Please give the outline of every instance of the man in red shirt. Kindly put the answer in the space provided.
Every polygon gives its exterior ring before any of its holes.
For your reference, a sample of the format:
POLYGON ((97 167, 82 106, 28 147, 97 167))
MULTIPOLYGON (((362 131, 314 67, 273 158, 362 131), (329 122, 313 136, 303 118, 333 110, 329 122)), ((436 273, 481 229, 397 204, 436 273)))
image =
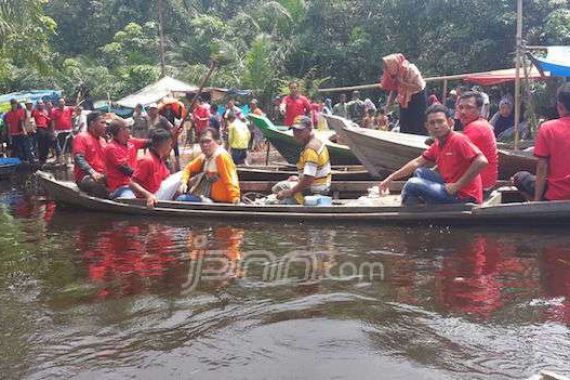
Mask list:
POLYGON ((490 191, 496 184, 498 177, 498 154, 496 141, 492 126, 488 121, 481 116, 481 111, 484 101, 482 96, 479 92, 469 91, 462 94, 459 98, 457 106, 456 116, 463 126, 463 132, 471 141, 485 156, 489 164, 481 173, 481 178, 484 191, 490 191))
POLYGON ((530 200, 538 201, 545 200, 570 200, 570 83, 566 82, 558 89, 557 98, 557 108, 560 118, 546 122, 540 126, 535 142, 534 154, 538 159, 535 176, 528 172, 517 172, 513 178, 514 185, 530 200))
POLYGON ((108 195, 105 184, 106 178, 103 152, 106 145, 106 141, 103 137, 106 131, 107 125, 102 113, 98 111, 94 111, 87 116, 87 131, 80 133, 74 138, 73 145, 74 169, 74 177, 77 184, 81 190, 91 195, 107 199, 108 195))
POLYGON ((449 115, 449 111, 444 105, 432 105, 426 110, 427 126, 429 132, 436 140, 422 155, 409 162, 400 169, 387 177, 380 185, 381 190, 387 190, 392 181, 407 177, 413 173, 414 177, 407 181, 402 191, 402 204, 407 205, 412 205, 420 203, 435 204, 464 203, 470 202, 481 203, 483 196, 480 173, 488 164, 487 160, 477 147, 475 147, 467 137, 459 133, 452 131, 453 121, 449 115), (437 165, 439 173, 425 167, 437 165))
POLYGON ((51 122, 50 118, 49 113, 45 108, 44 102, 40 100, 37 103, 36 108, 32 112, 32 116, 35 120, 37 128, 38 153, 38 157, 41 165, 45 164, 49 152, 49 148, 51 144, 51 135, 49 131, 49 126, 51 122))
POLYGON ((146 204, 148 208, 152 208, 159 202, 156 194, 159 190, 162 183, 171 173, 166 165, 165 161, 170 155, 172 148, 172 135, 167 131, 163 129, 156 129, 151 135, 151 140, 148 154, 138 162, 130 183, 130 187, 138 197, 146 199, 146 204))
POLYGON ((209 125, 209 121, 211 116, 209 108, 203 101, 202 97, 198 97, 196 106, 193 111, 193 117, 196 135, 197 139, 207 129, 209 125))
POLYGON ((28 134, 24 126, 24 123, 26 116, 25 110, 19 105, 16 99, 10 99, 11 110, 4 115, 4 119, 8 133, 10 137, 12 145, 12 157, 16 157, 24 161, 29 161, 33 159, 30 148, 30 145, 28 139, 28 134))
POLYGON ((104 148, 104 161, 107 179, 107 188, 111 199, 118 198, 136 198, 129 186, 131 178, 137 166, 137 157, 138 149, 142 149, 147 147, 148 143, 148 139, 139 139, 131 137, 129 128, 125 121, 117 119, 111 122, 108 128, 109 133, 112 137, 112 141, 104 148))
POLYGON ((55 143, 56 153, 59 160, 62 150, 65 147, 66 152, 62 153, 68 153, 71 149, 71 144, 65 144, 66 141, 72 130, 73 124, 74 108, 65 106, 65 98, 60 98, 58 102, 58 107, 52 109, 50 116, 52 125, 51 126, 56 138, 55 143))
POLYGON ((280 112, 285 115, 285 119, 284 124, 290 127, 293 123, 294 119, 298 116, 308 115, 311 110, 310 102, 307 98, 299 93, 298 88, 298 83, 294 81, 289 84, 290 95, 284 97, 281 103, 280 108, 280 112))

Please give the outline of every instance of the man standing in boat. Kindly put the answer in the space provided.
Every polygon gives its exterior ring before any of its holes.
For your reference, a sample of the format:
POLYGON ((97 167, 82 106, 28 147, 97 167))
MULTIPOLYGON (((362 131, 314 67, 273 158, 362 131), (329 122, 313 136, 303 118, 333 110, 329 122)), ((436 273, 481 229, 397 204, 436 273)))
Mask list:
POLYGON ((496 184, 498 177, 498 154, 496 141, 492 126, 485 118, 481 116, 482 107, 484 106, 484 97, 478 92, 471 91, 461 94, 457 105, 456 116, 464 127, 463 132, 471 141, 485 156, 489 164, 481 173, 482 185, 485 192, 490 191, 496 184))
POLYGON ((87 131, 80 133, 74 138, 73 145, 74 171, 74 178, 79 188, 86 193, 102 198, 107 198, 106 180, 104 158, 104 149, 106 145, 106 141, 103 137, 106 131, 107 125, 102 113, 98 111, 94 111, 87 116, 87 131))
POLYGON ((538 201, 545 200, 570 200, 570 144, 570 82, 566 82, 558 89, 557 98, 557 108, 560 118, 546 122, 539 128, 535 143, 534 154, 538 160, 536 168, 536 176, 526 171, 516 173, 513 179, 515 186, 530 200, 538 201))
POLYGON ((291 127, 296 141, 303 146, 303 147, 297 167, 300 173, 300 177, 293 177, 286 181, 281 182, 274 186, 274 192, 277 193, 277 199, 284 204, 304 204, 304 195, 325 195, 329 193, 330 189, 332 175, 329 154, 328 150, 325 144, 317 138, 313 130, 312 122, 310 118, 305 116, 298 116, 293 123, 291 127))
POLYGON ((382 191, 387 190, 392 181, 414 175, 411 179, 406 182, 402 191, 402 204, 407 205, 412 205, 420 203, 435 204, 472 203, 481 203, 483 198, 482 184, 480 173, 489 163, 481 151, 465 135, 452 131, 453 121, 450 117, 448 109, 442 105, 433 105, 426 110, 427 126, 429 132, 436 140, 424 153, 387 177, 379 186, 382 191), (439 174, 428 168, 437 165, 439 174))
POLYGON ((304 96, 300 94, 298 88, 298 84, 296 81, 289 82, 290 95, 284 97, 281 103, 280 108, 280 112, 285 116, 284 125, 291 127, 296 117, 310 114, 311 110, 311 106, 309 100, 304 96))

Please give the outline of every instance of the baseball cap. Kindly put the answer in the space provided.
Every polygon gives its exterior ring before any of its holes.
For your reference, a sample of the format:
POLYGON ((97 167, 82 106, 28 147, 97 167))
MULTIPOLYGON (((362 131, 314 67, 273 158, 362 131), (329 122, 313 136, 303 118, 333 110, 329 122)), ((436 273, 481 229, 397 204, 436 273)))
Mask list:
POLYGON ((293 123, 290 128, 291 129, 303 130, 312 127, 312 122, 310 118, 306 116, 298 116, 294 119, 293 123))
POLYGON ((153 108, 158 108, 158 104, 156 103, 152 103, 147 106, 148 109, 153 108))

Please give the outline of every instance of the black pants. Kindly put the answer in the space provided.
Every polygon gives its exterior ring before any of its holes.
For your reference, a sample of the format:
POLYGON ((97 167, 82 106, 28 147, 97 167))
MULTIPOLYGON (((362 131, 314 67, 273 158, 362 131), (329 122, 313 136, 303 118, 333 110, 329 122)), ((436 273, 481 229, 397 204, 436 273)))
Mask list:
MULTIPOLYGON (((528 197, 533 200, 535 196, 535 192, 536 176, 527 171, 516 172, 513 178, 513 182, 518 191, 522 193, 528 197)), ((544 192, 546 193, 547 188, 547 184, 546 182, 544 192)), ((547 200, 543 195, 542 199, 547 200)))
POLYGON ((40 162, 40 164, 44 164, 47 160, 48 155, 50 147, 52 144, 52 136, 47 128, 38 128, 37 133, 38 154, 38 158, 40 162))
POLYGON ((106 187, 104 183, 95 182, 90 176, 86 176, 79 182, 77 182, 79 189, 89 195, 100 198, 106 199, 110 198, 106 187))
POLYGON ((427 131, 425 127, 425 113, 427 106, 426 90, 425 89, 420 92, 415 94, 412 96, 407 108, 400 107, 400 132, 422 135, 426 135, 427 131))

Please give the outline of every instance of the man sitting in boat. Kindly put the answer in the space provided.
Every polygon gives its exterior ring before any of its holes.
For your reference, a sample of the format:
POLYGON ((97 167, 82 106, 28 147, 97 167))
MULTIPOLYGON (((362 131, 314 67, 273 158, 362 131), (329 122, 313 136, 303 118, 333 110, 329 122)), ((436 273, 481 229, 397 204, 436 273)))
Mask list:
POLYGON ((110 124, 108 128, 109 133, 112 137, 112 141, 104 148, 104 159, 107 176, 107 188, 111 199, 118 198, 136 198, 136 196, 129 186, 131 179, 137 165, 137 157, 138 149, 142 149, 147 147, 149 140, 145 139, 132 138, 130 132, 127 122, 121 119, 115 119, 110 124))
POLYGON ((540 127, 535 141, 534 154, 538 159, 535 176, 525 171, 516 173, 513 179, 515 186, 530 200, 538 201, 545 200, 570 200, 570 144, 570 83, 565 83, 558 89, 557 98, 557 108, 560 118, 546 122, 540 127))
POLYGON ((478 92, 470 91, 462 94, 459 98, 456 116, 460 121, 464 127, 463 132, 471 141, 485 156, 489 164, 480 174, 484 191, 490 191, 496 184, 498 177, 498 153, 496 141, 492 126, 486 119, 481 116, 482 108, 484 104, 483 96, 478 92))
POLYGON ((172 136, 170 132, 164 129, 158 128, 150 132, 150 142, 149 151, 143 158, 138 161, 129 185, 138 198, 146 198, 146 204, 148 208, 152 208, 157 204, 159 199, 170 200, 166 197, 159 196, 159 191, 164 180, 171 175, 165 161, 170 155, 172 148, 172 136))
POLYGON ((488 161, 478 148, 465 135, 452 131, 453 122, 446 107, 441 105, 432 105, 426 110, 427 126, 429 132, 436 140, 424 153, 387 177, 380 185, 380 190, 384 191, 388 189, 391 182, 415 174, 412 178, 407 181, 402 191, 402 203, 406 205, 412 205, 420 203, 435 204, 468 203, 469 202, 482 203, 483 193, 480 172, 488 165, 488 161), (436 164, 439 173, 427 168, 436 164))
POLYGON ((74 178, 79 188, 86 193, 102 198, 107 198, 108 195, 105 183, 106 182, 104 158, 103 152, 107 142, 103 139, 107 126, 103 113, 98 111, 94 111, 87 116, 87 131, 79 133, 74 139, 73 144, 74 170, 74 178))
POLYGON ((305 116, 298 116, 294 121, 291 127, 294 138, 303 148, 297 166, 300 173, 299 177, 292 177, 287 181, 280 182, 274 188, 274 193, 277 193, 277 199, 283 204, 304 204, 304 195, 328 195, 330 188, 332 175, 329 154, 328 150, 325 144, 317 138, 314 132, 311 119, 305 116))
POLYGON ((190 202, 206 202, 210 201, 224 203, 231 203, 236 204, 240 202, 240 193, 239 182, 236 167, 230 155, 220 144, 220 133, 215 129, 211 128, 207 128, 200 137, 199 142, 202 153, 187 165, 182 172, 181 183, 179 190, 181 194, 176 200, 190 202))

